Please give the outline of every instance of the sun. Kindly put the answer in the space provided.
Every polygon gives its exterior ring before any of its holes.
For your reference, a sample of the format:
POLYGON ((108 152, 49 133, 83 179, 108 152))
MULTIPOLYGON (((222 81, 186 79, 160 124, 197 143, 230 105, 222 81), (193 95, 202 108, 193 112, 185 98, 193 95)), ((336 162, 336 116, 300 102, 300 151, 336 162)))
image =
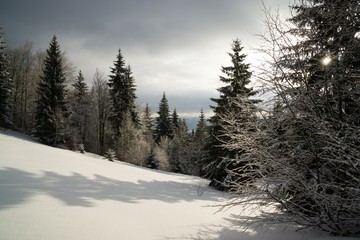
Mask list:
POLYGON ((321 63, 325 66, 329 65, 332 61, 331 57, 329 56, 324 56, 326 57, 322 58, 321 63))

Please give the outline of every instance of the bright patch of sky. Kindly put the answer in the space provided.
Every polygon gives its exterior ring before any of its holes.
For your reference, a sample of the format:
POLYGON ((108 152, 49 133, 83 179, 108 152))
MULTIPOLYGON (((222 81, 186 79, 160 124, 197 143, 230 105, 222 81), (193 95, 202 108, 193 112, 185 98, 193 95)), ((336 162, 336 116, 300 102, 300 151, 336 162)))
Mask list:
MULTIPOLYGON (((152 111, 156 113, 163 91, 167 95, 171 109, 176 108, 181 115, 198 116, 202 107, 205 113, 210 113, 211 97, 218 97, 217 88, 223 84, 219 81, 220 67, 230 65, 228 54, 232 41, 238 38, 242 41, 250 64, 256 64, 254 49, 258 47, 259 38, 254 35, 263 32, 262 0, 248 0, 244 1, 234 0, 221 1, 215 0, 155 0, 151 1, 129 0, 110 0, 106 1, 84 0, 73 1, 67 0, 59 1, 37 0, 32 1, 20 0, 3 0, 0 9, 0 23, 9 46, 14 49, 27 41, 33 42, 35 49, 46 49, 53 35, 57 35, 61 47, 77 69, 82 71, 88 83, 90 84, 97 68, 107 76, 117 55, 117 51, 120 47, 126 62, 131 65, 137 88, 138 102, 143 106, 148 102, 152 111)), ((279 8, 281 13, 287 13, 289 2, 280 0, 268 0, 263 3, 273 9, 279 8)))

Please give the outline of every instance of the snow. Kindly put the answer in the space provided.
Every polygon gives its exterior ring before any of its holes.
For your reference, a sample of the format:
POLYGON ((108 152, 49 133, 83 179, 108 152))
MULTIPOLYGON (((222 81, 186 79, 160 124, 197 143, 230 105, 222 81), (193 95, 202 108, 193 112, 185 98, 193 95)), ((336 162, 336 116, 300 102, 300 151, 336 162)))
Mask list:
POLYGON ((152 239, 166 240, 175 239, 243 239, 273 240, 288 239, 296 240, 305 239, 338 239, 328 237, 323 233, 308 231, 295 232, 293 227, 271 226, 264 226, 260 228, 245 228, 234 224, 234 217, 243 211, 235 207, 223 212, 214 206, 221 204, 229 196, 207 187, 207 181, 201 178, 157 171, 134 166, 124 163, 112 163, 92 154, 83 154, 41 145, 28 137, 17 133, 0 131, 0 240, 21 239, 32 240, 97 239, 113 240, 152 239))

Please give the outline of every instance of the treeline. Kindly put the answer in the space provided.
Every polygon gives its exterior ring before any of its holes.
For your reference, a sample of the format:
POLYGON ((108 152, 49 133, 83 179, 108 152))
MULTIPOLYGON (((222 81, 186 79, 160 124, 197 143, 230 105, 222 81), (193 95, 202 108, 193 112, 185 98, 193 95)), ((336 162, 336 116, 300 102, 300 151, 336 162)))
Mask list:
POLYGON ((112 161, 118 160, 162 170, 199 175, 201 168, 198 161, 201 147, 196 139, 202 138, 205 133, 205 119, 204 112, 200 111, 199 127, 191 132, 187 127, 185 119, 180 118, 176 110, 170 111, 166 93, 162 95, 157 116, 153 120, 153 114, 147 104, 143 110, 136 102, 136 85, 130 66, 126 64, 120 48, 117 54, 110 76, 106 77, 102 72, 97 69, 93 77, 91 86, 88 86, 81 70, 75 75, 75 68, 70 62, 62 51, 55 35, 45 52, 41 51, 33 52, 32 44, 27 42, 15 50, 8 50, 2 37, 1 45, 2 93, 2 105, 1 126, 5 128, 10 128, 33 136, 42 143, 52 146, 61 147, 82 152, 87 151, 105 156, 112 161))
POLYGON ((1 125, 32 132, 40 140, 51 145, 65 144, 69 148, 77 148, 83 143, 85 150, 106 154, 110 160, 116 159, 154 168, 190 174, 199 174, 210 179, 210 185, 218 189, 239 194, 239 199, 234 198, 229 204, 261 207, 274 202, 281 211, 271 212, 265 207, 262 214, 256 220, 277 222, 295 222, 303 226, 319 228, 337 235, 360 235, 360 31, 360 5, 358 0, 339 1, 321 0, 310 0, 297 2, 291 7, 293 15, 287 20, 265 8, 265 33, 261 36, 263 43, 259 51, 264 57, 258 68, 257 75, 253 76, 247 63, 240 40, 233 41, 229 55, 232 64, 221 68, 223 74, 219 79, 225 85, 218 89, 220 98, 212 98, 214 114, 207 123, 202 112, 195 132, 189 133, 184 122, 174 111, 171 115, 165 93, 160 102, 156 119, 151 119, 152 114, 148 106, 142 111, 135 105, 135 85, 130 66, 126 66, 120 50, 108 80, 99 72, 95 74, 92 88, 88 91, 80 72, 70 91, 66 87, 66 77, 73 69, 66 64, 66 59, 61 53, 54 37, 46 54, 36 53, 30 62, 32 67, 27 68, 25 59, 21 64, 7 64, 3 44, 1 46, 1 101, 0 105, 1 125), (251 80, 261 83, 268 97, 264 103, 258 99, 260 89, 252 89, 251 80))

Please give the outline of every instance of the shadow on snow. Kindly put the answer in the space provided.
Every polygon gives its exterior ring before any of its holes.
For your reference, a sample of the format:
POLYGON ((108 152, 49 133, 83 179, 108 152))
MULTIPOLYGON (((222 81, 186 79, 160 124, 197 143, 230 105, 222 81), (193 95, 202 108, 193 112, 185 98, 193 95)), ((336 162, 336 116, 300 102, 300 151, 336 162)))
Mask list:
POLYGON ((98 175, 94 175, 94 178, 89 178, 75 172, 71 176, 63 175, 53 172, 43 172, 42 176, 32 173, 13 168, 0 169, 0 210, 14 205, 23 203, 34 194, 45 193, 60 200, 66 204, 72 206, 77 206, 90 207, 95 206, 93 200, 112 200, 130 203, 136 203, 142 200, 156 200, 171 203, 186 201, 219 200, 219 193, 207 188, 205 193, 201 186, 195 184, 181 183, 173 181, 159 181, 155 180, 151 181, 139 180, 135 183, 113 179, 98 175))

